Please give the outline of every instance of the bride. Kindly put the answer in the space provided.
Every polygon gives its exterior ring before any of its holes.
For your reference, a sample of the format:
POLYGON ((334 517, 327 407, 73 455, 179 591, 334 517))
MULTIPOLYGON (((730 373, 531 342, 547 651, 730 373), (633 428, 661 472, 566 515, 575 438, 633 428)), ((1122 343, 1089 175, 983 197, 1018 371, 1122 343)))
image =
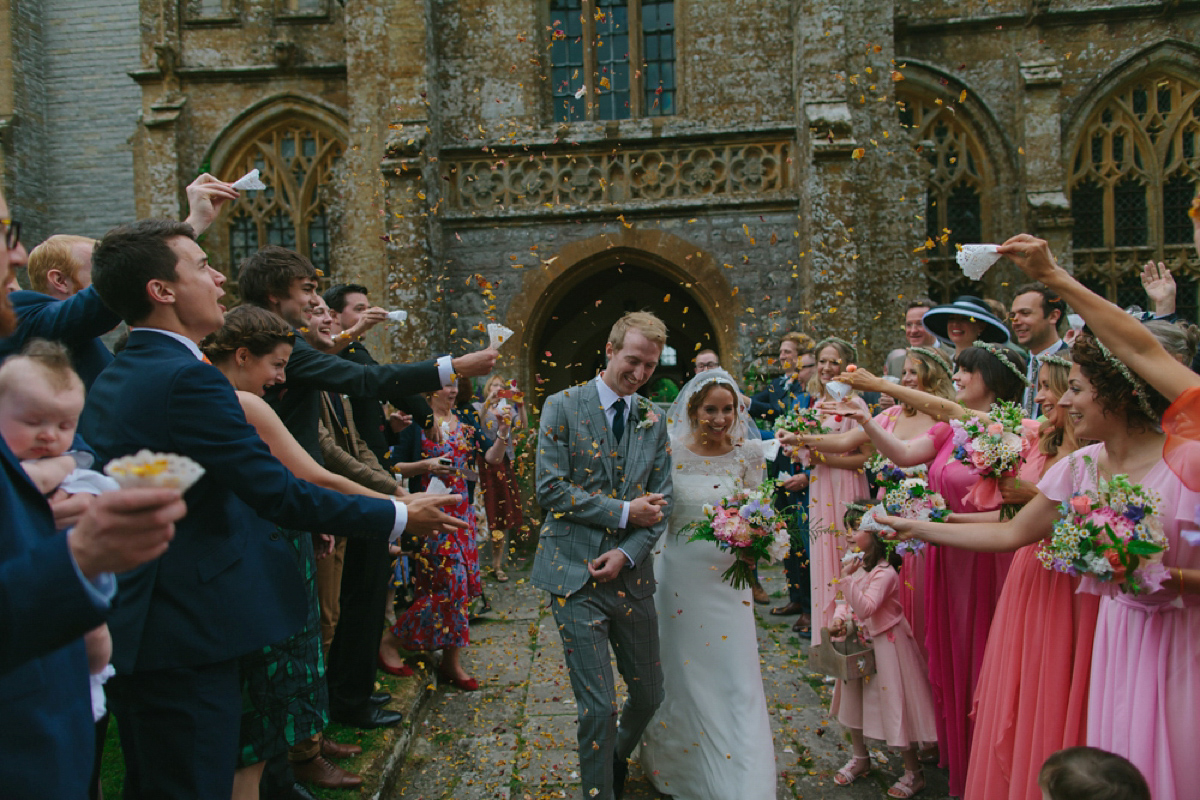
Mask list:
POLYGON ((655 557, 656 597, 665 698, 643 735, 640 762, 657 790, 678 800, 773 800, 776 795, 776 771, 772 737, 761 676, 751 589, 736 590, 721 580, 721 574, 732 565, 734 557, 708 542, 689 543, 685 525, 704 518, 702 507, 722 500, 739 488, 753 488, 763 481, 764 458, 759 437, 747 414, 739 408, 740 391, 727 371, 716 369, 701 373, 686 384, 668 414, 674 469, 674 497, 669 529, 655 557))

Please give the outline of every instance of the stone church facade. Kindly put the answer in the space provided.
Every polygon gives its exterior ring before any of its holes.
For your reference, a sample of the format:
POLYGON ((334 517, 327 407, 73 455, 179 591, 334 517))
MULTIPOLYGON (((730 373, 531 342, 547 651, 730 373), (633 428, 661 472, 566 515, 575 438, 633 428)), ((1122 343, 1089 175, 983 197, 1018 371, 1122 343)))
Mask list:
POLYGON ((856 339, 868 365, 901 341, 899 321, 908 299, 927 293, 940 301, 967 290, 1008 301, 1016 275, 1000 267, 974 287, 953 266, 954 243, 1000 241, 1019 230, 1041 234, 1086 281, 1122 304, 1143 303, 1135 269, 1150 258, 1166 261, 1178 275, 1181 310, 1195 317, 1199 269, 1186 210, 1200 183, 1200 3, 1195 0, 875 0, 345 0, 0 0, 8 58, 0 68, 0 132, 6 193, 34 237, 69 231, 95 235, 129 215, 180 215, 184 186, 202 170, 230 180, 257 166, 270 188, 240 200, 201 241, 214 264, 231 274, 240 259, 265 243, 283 244, 308 254, 331 279, 363 282, 382 305, 410 310, 410 323, 373 343, 401 358, 480 343, 484 322, 498 320, 517 332, 505 350, 506 370, 529 386, 555 389, 593 374, 610 321, 627 309, 654 308, 671 328, 663 373, 679 376, 697 348, 714 347, 733 370, 765 363, 781 331, 796 328, 856 339))

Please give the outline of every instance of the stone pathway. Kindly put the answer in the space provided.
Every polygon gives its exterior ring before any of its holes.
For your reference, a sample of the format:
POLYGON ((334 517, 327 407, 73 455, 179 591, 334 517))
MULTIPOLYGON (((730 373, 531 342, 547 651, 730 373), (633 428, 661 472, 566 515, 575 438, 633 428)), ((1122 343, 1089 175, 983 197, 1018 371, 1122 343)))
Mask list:
MULTIPOLYGON (((389 800, 435 800, 580 798, 575 736, 576 708, 563 662, 559 636, 544 601, 547 596, 528 585, 528 570, 513 570, 508 584, 486 584, 495 611, 471 625, 472 643, 463 657, 469 671, 482 681, 482 690, 471 694, 440 686, 413 729, 414 743, 389 800)), ((772 720, 779 778, 777 798, 879 799, 902 771, 898 755, 875 765, 878 771, 848 787, 837 787, 831 775, 849 758, 849 744, 837 722, 827 717, 830 690, 804 668, 807 647, 790 631, 791 618, 781 621, 766 614, 767 607, 757 607, 764 683, 772 720)), ((625 796, 629 800, 656 800, 659 796, 634 763, 625 796)), ((945 772, 926 768, 928 787, 919 797, 934 800, 946 798, 945 772)), ((782 569, 762 569, 761 576, 768 592, 782 596, 782 569)))

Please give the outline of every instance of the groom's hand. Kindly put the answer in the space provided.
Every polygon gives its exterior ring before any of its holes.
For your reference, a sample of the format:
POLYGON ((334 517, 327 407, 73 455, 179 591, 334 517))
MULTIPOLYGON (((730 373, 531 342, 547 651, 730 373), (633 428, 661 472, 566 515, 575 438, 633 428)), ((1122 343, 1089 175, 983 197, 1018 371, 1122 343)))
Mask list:
POLYGON ((628 525, 632 527, 651 527, 661 521, 663 517, 662 509, 667 504, 663 494, 648 494, 637 498, 630 502, 628 525))
POLYGON ((629 562, 627 556, 619 549, 613 549, 602 554, 587 565, 591 576, 598 582, 607 582, 616 578, 620 572, 629 562))

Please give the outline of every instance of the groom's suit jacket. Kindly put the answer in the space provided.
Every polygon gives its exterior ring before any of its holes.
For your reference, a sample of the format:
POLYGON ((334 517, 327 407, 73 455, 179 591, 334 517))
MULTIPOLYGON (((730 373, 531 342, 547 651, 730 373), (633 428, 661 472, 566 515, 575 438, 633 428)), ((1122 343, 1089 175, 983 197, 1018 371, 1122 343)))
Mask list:
POLYGON ((633 410, 620 443, 614 439, 594 381, 553 394, 543 407, 539 428, 537 462, 537 499, 548 515, 541 531, 532 577, 533 584, 556 595, 567 596, 579 590, 589 581, 588 563, 603 553, 620 546, 634 563, 620 574, 629 593, 638 599, 651 595, 655 589, 650 552, 668 524, 672 491, 671 464, 665 415, 655 410, 658 419, 649 426, 643 398, 632 395, 633 410), (669 503, 663 510, 663 521, 651 528, 619 527, 624 502, 649 493, 662 493, 669 503))

